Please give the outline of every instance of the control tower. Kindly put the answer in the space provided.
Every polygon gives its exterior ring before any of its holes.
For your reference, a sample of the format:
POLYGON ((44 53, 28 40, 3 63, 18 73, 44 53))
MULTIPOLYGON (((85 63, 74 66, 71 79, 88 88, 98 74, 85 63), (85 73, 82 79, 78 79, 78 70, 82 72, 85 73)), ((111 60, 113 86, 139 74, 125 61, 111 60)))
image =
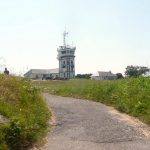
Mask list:
POLYGON ((71 46, 66 44, 66 37, 68 34, 69 33, 65 31, 63 34, 63 44, 64 44, 63 46, 59 46, 58 50, 57 48, 58 53, 57 58, 59 61, 59 77, 63 79, 71 79, 75 77, 75 54, 74 56, 76 48, 77 47, 73 47, 71 46))

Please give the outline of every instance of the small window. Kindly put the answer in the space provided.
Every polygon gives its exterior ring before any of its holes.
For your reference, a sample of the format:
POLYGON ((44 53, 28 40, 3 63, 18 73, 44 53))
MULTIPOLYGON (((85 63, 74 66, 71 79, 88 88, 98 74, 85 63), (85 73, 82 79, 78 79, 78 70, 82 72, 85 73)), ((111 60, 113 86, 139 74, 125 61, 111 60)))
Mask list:
POLYGON ((66 51, 62 51, 62 54, 66 54, 66 51))
POLYGON ((72 60, 71 61, 71 68, 73 69, 74 68, 74 64, 72 60))
POLYGON ((63 63, 62 68, 65 68, 65 65, 63 63))
POLYGON ((66 64, 65 66, 65 61, 63 61, 62 66, 62 68, 65 68, 66 64))
POLYGON ((35 78, 38 79, 39 78, 37 74, 35 78))

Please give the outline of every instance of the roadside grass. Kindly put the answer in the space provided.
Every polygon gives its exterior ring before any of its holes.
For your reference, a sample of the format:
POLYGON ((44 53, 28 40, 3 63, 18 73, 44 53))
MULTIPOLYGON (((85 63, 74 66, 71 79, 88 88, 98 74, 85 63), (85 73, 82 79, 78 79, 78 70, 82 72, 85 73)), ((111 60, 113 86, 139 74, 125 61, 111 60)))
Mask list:
POLYGON ((48 128, 48 121, 51 115, 48 108, 46 104, 41 96, 39 91, 31 85, 31 82, 23 78, 4 75, 0 74, 0 115, 3 115, 9 121, 6 123, 0 121, 0 150, 20 150, 26 149, 31 146, 34 143, 41 140, 42 137, 46 135, 48 128))
POLYGON ((150 124, 150 78, 140 77, 138 78, 128 78, 120 80, 106 81, 98 81, 79 79, 64 81, 35 81, 34 80, 33 85, 39 88, 44 92, 48 92, 52 94, 64 96, 73 97, 83 99, 93 100, 94 101, 103 103, 107 105, 112 106, 119 110, 121 112, 123 112, 136 117, 140 119, 142 121, 148 124, 150 124))

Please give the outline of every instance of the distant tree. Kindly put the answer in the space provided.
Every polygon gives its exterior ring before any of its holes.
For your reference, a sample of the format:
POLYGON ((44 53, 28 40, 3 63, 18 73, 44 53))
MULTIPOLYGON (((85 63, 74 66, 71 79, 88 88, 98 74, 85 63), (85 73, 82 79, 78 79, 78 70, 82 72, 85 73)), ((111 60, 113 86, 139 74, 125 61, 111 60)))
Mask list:
POLYGON ((77 78, 90 79, 90 78, 92 74, 77 74, 76 77, 77 78))
POLYGON ((132 66, 127 66, 126 68, 125 75, 126 75, 130 77, 137 77, 141 75, 145 75, 146 73, 150 71, 150 69, 148 67, 140 66, 134 66, 130 65, 132 66))
POLYGON ((124 78, 122 74, 121 73, 117 73, 117 75, 116 73, 117 79, 121 79, 124 78))

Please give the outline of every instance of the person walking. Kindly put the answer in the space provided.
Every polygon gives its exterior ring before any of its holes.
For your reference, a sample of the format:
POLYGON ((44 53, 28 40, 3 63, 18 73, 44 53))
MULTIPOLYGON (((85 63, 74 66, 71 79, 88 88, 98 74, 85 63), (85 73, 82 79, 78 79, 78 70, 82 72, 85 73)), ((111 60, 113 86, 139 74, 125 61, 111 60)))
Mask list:
POLYGON ((7 68, 5 68, 4 73, 4 74, 9 75, 9 70, 8 72, 7 68))

